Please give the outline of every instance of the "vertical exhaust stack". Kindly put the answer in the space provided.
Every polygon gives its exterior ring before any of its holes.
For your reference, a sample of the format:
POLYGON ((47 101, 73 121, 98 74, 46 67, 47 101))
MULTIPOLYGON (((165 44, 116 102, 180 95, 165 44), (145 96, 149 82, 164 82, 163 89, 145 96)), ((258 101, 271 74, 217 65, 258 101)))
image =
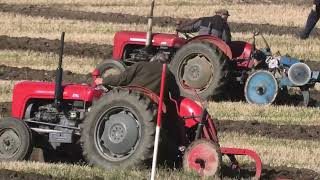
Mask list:
POLYGON ((146 48, 150 47, 152 43, 152 34, 153 18, 153 12, 154 8, 155 0, 152 0, 151 2, 151 6, 150 13, 148 19, 148 29, 146 37, 146 45, 145 43, 146 48))
POLYGON ((60 109, 61 104, 63 96, 62 85, 62 71, 63 73, 62 63, 64 47, 64 40, 65 32, 62 32, 61 37, 61 41, 60 39, 61 44, 60 46, 59 61, 58 66, 56 70, 55 86, 55 90, 54 103, 57 110, 59 111, 60 109))

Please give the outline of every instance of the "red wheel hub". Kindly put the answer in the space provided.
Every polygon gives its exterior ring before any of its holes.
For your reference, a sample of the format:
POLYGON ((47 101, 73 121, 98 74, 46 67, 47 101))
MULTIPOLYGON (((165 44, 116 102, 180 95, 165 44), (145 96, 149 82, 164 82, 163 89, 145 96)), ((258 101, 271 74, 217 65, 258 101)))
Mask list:
POLYGON ((221 155, 219 148, 217 145, 209 141, 205 140, 198 140, 191 144, 186 152, 184 156, 184 169, 188 171, 194 171, 198 172, 201 176, 212 176, 216 175, 220 173, 221 155))

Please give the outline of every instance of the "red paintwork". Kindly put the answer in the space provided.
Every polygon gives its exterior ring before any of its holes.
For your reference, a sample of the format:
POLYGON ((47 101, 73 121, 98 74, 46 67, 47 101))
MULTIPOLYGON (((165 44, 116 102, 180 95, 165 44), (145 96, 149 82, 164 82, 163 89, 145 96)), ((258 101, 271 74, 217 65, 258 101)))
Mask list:
MULTIPOLYGON (((12 116, 19 119, 23 119, 25 107, 29 99, 54 99, 55 88, 55 84, 51 82, 41 82, 25 81, 19 83, 15 85, 13 90, 12 109, 12 116)), ((98 98, 102 95, 102 90, 96 90, 92 87, 86 84, 67 84, 63 86, 63 100, 77 100, 89 102, 93 101, 93 99, 98 98)))
POLYGON ((199 35, 201 36, 196 36, 188 41, 189 42, 191 42, 195 40, 204 40, 209 41, 213 43, 215 45, 229 57, 229 59, 232 59, 232 52, 230 48, 224 41, 217 37, 209 35, 199 35))
MULTIPOLYGON (((113 58, 115 60, 119 60, 122 58, 123 52, 126 46, 126 45, 131 44, 141 45, 145 45, 146 37, 146 32, 123 31, 122 31, 116 32, 116 33, 114 37, 113 58)), ((161 47, 159 46, 172 47, 179 48, 187 42, 188 41, 182 38, 181 38, 176 34, 155 33, 153 33, 152 36, 152 46, 156 46, 161 47)))
POLYGON ((232 41, 229 45, 231 49, 232 53, 232 60, 237 61, 237 67, 246 68, 252 68, 253 64, 253 62, 250 58, 251 53, 252 49, 252 44, 242 41, 232 41))
MULTIPOLYGON (((141 92, 143 94, 147 96, 154 102, 157 104, 159 104, 160 100, 159 96, 152 91, 144 87, 138 86, 124 86, 122 87, 118 87, 121 88, 128 89, 141 92)), ((162 109, 163 113, 166 113, 166 107, 164 103, 162 103, 162 109)))
POLYGON ((92 78, 92 87, 96 87, 97 86, 95 82, 95 81, 99 76, 100 78, 100 71, 98 69, 94 69, 92 73, 91 72, 92 78))
POLYGON ((166 73, 166 64, 163 64, 162 67, 161 81, 160 90, 160 95, 159 102, 160 102, 159 104, 157 116, 157 126, 160 127, 161 127, 161 123, 162 111, 163 102, 164 92, 165 83, 166 73))
MULTIPOLYGON (((224 41, 217 37, 209 35, 204 35, 196 36, 188 40, 185 39, 178 36, 178 34, 154 33, 152 35, 153 39, 152 42, 152 46, 160 47, 161 46, 179 48, 188 43, 198 40, 210 41, 214 44, 228 56, 230 60, 234 60, 238 61, 237 66, 241 68, 251 68, 254 62, 249 60, 250 54, 253 46, 249 43, 241 41, 233 41, 228 44, 227 45, 224 41)), ((124 50, 127 45, 140 45, 144 46, 146 39, 146 32, 124 31, 120 31, 115 34, 114 38, 113 57, 114 60, 121 60, 123 55, 124 50)))
POLYGON ((212 148, 209 144, 204 143, 200 143, 192 148, 188 153, 187 157, 186 157, 188 160, 188 165, 190 169, 194 170, 200 174, 200 176, 209 176, 214 174, 217 169, 219 163, 221 163, 216 155, 216 153, 212 152, 217 150, 213 149, 212 148), (198 163, 195 161, 198 159, 204 160, 204 168, 198 163))
MULTIPOLYGON (((202 111, 202 107, 192 100, 188 98, 182 98, 178 103, 178 108, 179 106, 178 112, 179 110, 179 116, 182 118, 188 116, 192 116, 192 115, 201 117, 202 111)), ((200 118, 187 118, 189 119, 185 119, 185 126, 188 128, 190 128, 196 125, 200 122, 200 118)))
MULTIPOLYGON (((258 179, 260 178, 262 169, 262 163, 260 158, 257 153, 253 151, 248 149, 230 148, 220 148, 222 154, 229 155, 246 155, 251 157, 255 161, 256 165, 256 171, 255 178, 258 179)), ((179 106, 178 112, 179 110, 179 115, 182 119, 183 116, 200 116, 202 112, 202 107, 192 100, 187 98, 184 98, 178 102, 179 106)), ((202 136, 202 137, 212 141, 216 143, 220 143, 219 142, 217 135, 217 130, 214 123, 208 116, 206 125, 203 127, 202 136)), ((191 153, 188 157, 189 167, 191 167, 197 171, 201 169, 198 163, 195 163, 195 159, 196 155, 198 151, 202 150, 198 148, 193 154, 191 153)), ((200 122, 200 118, 190 118, 185 120, 185 124, 186 128, 189 128, 195 126, 200 122)), ((210 164, 212 163, 216 163, 216 160, 211 159, 212 153, 211 155, 207 154, 208 155, 202 155, 205 160, 210 163, 208 164, 208 168, 211 168, 210 164)))
POLYGON ((256 171, 255 178, 258 179, 260 178, 262 170, 262 163, 260 158, 257 153, 251 150, 246 149, 234 148, 229 148, 221 147, 220 149, 222 154, 231 155, 247 155, 254 159, 256 166, 256 171))

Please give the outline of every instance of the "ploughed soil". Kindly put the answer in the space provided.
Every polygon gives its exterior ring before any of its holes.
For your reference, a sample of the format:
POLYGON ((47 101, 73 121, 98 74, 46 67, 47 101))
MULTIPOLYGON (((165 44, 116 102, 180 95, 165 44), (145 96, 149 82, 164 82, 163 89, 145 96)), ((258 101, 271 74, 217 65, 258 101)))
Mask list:
MULTIPOLYGON (((50 71, 42 70, 30 69, 32 68, 24 67, 20 68, 7 66, 3 65, 0 65, 0 79, 3 80, 22 80, 43 81, 55 82, 55 77, 56 71, 54 70, 50 71)), ((91 75, 90 73, 86 75, 73 73, 73 72, 64 70, 63 75, 63 82, 70 83, 91 83, 92 81, 91 75)))
POLYGON ((242 121, 224 120, 216 121, 218 128, 218 132, 236 132, 240 134, 244 134, 251 135, 255 136, 256 135, 262 136, 270 138, 279 138, 297 140, 307 140, 320 141, 320 126, 314 125, 316 126, 298 125, 279 125, 261 122, 255 121, 242 121))
MULTIPOLYGON (((51 40, 43 38, 18 37, 11 37, 4 35, 0 35, 0 49, 15 50, 29 50, 50 53, 59 53, 60 41, 58 40, 51 40)), ((112 53, 112 45, 102 45, 86 43, 66 42, 64 45, 64 54, 77 56, 84 57, 91 57, 105 59, 111 57, 112 53)))
MULTIPOLYGON (((53 5, 49 6, 45 5, 39 5, 17 4, 5 4, 3 2, 0 6, 0 12, 19 14, 30 16, 50 18, 60 18, 74 20, 82 20, 100 22, 120 23, 131 24, 147 24, 147 16, 132 15, 128 14, 116 13, 108 13, 94 12, 76 11, 68 10, 61 8, 61 5, 53 5)), ((258 30, 264 34, 282 35, 286 34, 295 35, 302 30, 298 27, 279 26, 268 24, 241 23, 233 22, 229 23, 232 32, 252 32, 258 30)), ((153 21, 154 25, 163 26, 176 26, 177 21, 184 22, 188 22, 193 19, 183 18, 175 18, 167 16, 161 17, 154 17, 153 21)), ((311 36, 318 39, 319 28, 315 28, 311 36)), ((296 0, 289 3, 301 5, 305 5, 307 4, 303 1, 296 0)), ((259 3, 265 3, 265 4, 277 2, 277 0, 263 0, 259 3)), ((252 3, 257 3, 252 0, 244 0, 245 2, 252 3)), ((278 1, 281 3, 285 3, 285 1, 278 1)))

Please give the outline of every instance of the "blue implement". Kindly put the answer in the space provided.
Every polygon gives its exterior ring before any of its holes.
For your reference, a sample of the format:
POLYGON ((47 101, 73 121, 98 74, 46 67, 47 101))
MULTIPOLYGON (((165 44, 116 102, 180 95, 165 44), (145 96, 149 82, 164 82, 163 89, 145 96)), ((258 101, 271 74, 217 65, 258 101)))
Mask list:
POLYGON ((247 102, 248 102, 252 104, 272 104, 275 99, 277 95, 278 91, 278 84, 275 78, 271 73, 267 71, 262 70, 256 72, 249 76, 249 77, 246 82, 245 87, 245 95, 247 102))

